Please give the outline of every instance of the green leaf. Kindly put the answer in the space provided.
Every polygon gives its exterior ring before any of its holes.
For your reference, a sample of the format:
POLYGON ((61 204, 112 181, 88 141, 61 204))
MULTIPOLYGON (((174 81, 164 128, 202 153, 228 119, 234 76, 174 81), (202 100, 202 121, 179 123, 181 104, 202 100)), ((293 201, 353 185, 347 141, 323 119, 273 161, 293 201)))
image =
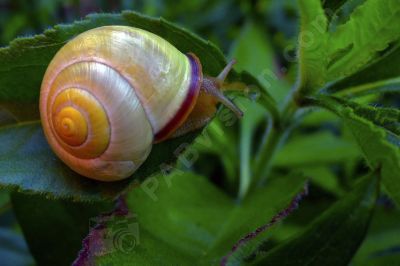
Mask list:
POLYGON ((400 217, 400 210, 387 206, 377 205, 367 237, 356 254, 352 261, 352 265, 358 266, 362 266, 366 265, 371 266, 377 266, 396 265, 400 258, 400 253, 398 248, 400 245, 400 241, 399 237, 400 231, 399 223, 400 217))
MULTIPOLYGON (((96 217, 100 213, 111 209, 112 204, 108 203, 93 204, 83 203, 75 203, 68 201, 47 199, 39 195, 26 195, 19 193, 11 193, 11 199, 14 212, 22 229, 30 250, 38 265, 71 265, 80 250, 82 240, 89 231, 90 227, 90 220, 96 217)), ((91 222, 95 224, 96 220, 91 222)))
MULTIPOLYGON (((380 266, 395 265, 399 263, 400 258, 399 254, 396 254, 396 251, 387 250, 388 251, 383 250, 385 251, 378 252, 368 259, 369 260, 364 261, 360 264, 355 263, 351 265, 358 266, 380 266)), ((399 248, 398 247, 394 247, 395 250, 399 248)))
POLYGON ((400 46, 397 45, 387 53, 360 71, 344 79, 330 85, 326 90, 330 93, 334 93, 338 96, 347 96, 352 97, 357 96, 361 96, 374 93, 391 92, 393 91, 398 92, 400 91, 400 46))
MULTIPOLYGON (((127 195, 127 204, 130 211, 136 215, 139 228, 137 244, 131 252, 127 253, 117 249, 107 254, 96 253, 95 246, 89 246, 87 250, 83 250, 81 254, 92 254, 83 263, 94 262, 98 265, 107 265, 111 263, 121 265, 131 265, 137 263, 141 265, 152 265, 167 261, 173 264, 210 265, 218 264, 223 256, 227 254, 236 242, 243 236, 269 221, 276 213, 288 205, 291 200, 304 186, 304 179, 293 175, 282 178, 271 179, 267 186, 256 190, 239 204, 231 199, 202 177, 187 173, 176 173, 166 176, 159 176, 148 179, 138 188, 127 195)), ((108 228, 112 229, 116 225, 108 224, 108 228)), ((94 243, 97 239, 92 239, 88 242, 94 243)))
POLYGON ((22 102, 16 103, 6 103, 2 102, 4 103, 0 103, 0 126, 9 125, 14 124, 20 122, 26 122, 38 120, 40 119, 39 108, 38 103, 28 103, 22 102))
POLYGON ((9 199, 9 193, 7 191, 1 190, 0 191, 0 209, 6 204, 8 203, 9 199))
MULTIPOLYGON (((244 70, 248 71, 256 77, 263 74, 263 71, 270 70, 274 74, 276 74, 277 70, 276 60, 273 48, 270 41, 268 39, 265 30, 252 21, 248 21, 242 28, 239 36, 231 48, 230 55, 238 60, 236 66, 239 70, 244 70)), ((262 81, 264 86, 268 85, 265 80, 262 81)))
POLYGON ((345 0, 347 1, 339 0, 326 0, 328 1, 324 1, 324 6, 326 13, 330 19, 329 27, 329 31, 332 32, 336 31, 337 26, 343 24, 348 21, 351 15, 355 9, 363 3, 369 0, 345 0))
MULTIPOLYGON (((273 48, 271 42, 267 37, 265 30, 252 21, 248 21, 243 27, 239 36, 230 51, 231 57, 236 58, 238 69, 249 71, 257 80, 251 81, 252 76, 244 77, 245 73, 242 74, 242 79, 248 84, 254 84, 259 81, 267 91, 258 91, 259 97, 258 101, 262 106, 242 98, 238 103, 244 112, 244 116, 240 121, 240 154, 238 164, 240 164, 239 199, 243 199, 247 193, 252 182, 251 164, 252 156, 254 153, 253 148, 255 143, 253 143, 255 132, 259 126, 261 121, 265 121, 267 117, 267 113, 260 107, 263 106, 271 114, 271 119, 278 120, 280 115, 275 100, 282 101, 288 92, 288 88, 284 84, 279 78, 279 72, 273 48), (268 94, 271 93, 273 97, 268 94)), ((228 144, 232 147, 232 142, 228 144)))
POLYGON ((340 187, 339 181, 337 177, 333 172, 332 170, 327 167, 321 166, 311 166, 307 167, 302 167, 295 170, 298 170, 304 174, 305 176, 309 178, 312 183, 318 186, 328 192, 329 192, 338 197, 340 197, 344 194, 344 190, 340 187))
POLYGON ((349 1, 347 0, 322 0, 323 6, 323 8, 329 10, 329 14, 331 14, 333 15, 335 11, 336 11, 345 4, 346 1, 349 1))
POLYGON ((230 57, 235 58, 237 61, 235 67, 241 71, 240 80, 247 84, 248 93, 251 94, 253 89, 258 94, 260 103, 274 116, 279 116, 279 114, 276 102, 284 99, 289 89, 289 86, 279 79, 279 71, 277 70, 277 66, 273 48, 264 31, 252 21, 248 21, 243 27, 239 36, 230 51, 230 57), (252 50, 248 48, 252 46, 252 50))
POLYGON ((347 265, 350 261, 364 238, 371 218, 379 191, 379 185, 377 174, 373 173, 363 178, 353 190, 322 214, 301 233, 270 250, 260 253, 250 265, 347 265))
POLYGON ((397 147, 392 144, 386 139, 388 135, 385 131, 376 126, 370 122, 357 116, 350 112, 346 112, 345 121, 346 123, 352 131, 360 146, 371 168, 378 167, 382 167, 381 171, 382 173, 382 181, 385 188, 393 200, 400 206, 400 181, 399 177, 400 169, 400 151, 398 145, 397 147))
POLYGON ((352 14, 349 20, 344 24, 339 26, 335 32, 330 35, 327 48, 329 49, 328 54, 329 59, 328 68, 328 80, 334 80, 351 75, 373 59, 378 52, 387 48, 390 43, 399 39, 400 35, 400 6, 398 0, 390 0, 383 2, 380 0, 368 0, 357 8, 352 14))
POLYGON ((342 23, 347 20, 354 9, 364 1, 368 1, 366 0, 322 0, 324 10, 329 20, 329 31, 331 31, 336 28, 338 24, 342 23))
POLYGON ((4 213, 4 212, 10 208, 10 199, 8 191, 0 190, 0 215, 4 213))
MULTIPOLYGON (((277 102, 275 99, 282 101, 287 94, 289 90, 286 86, 283 81, 276 82, 274 89, 281 91, 279 92, 280 96, 275 95, 274 97, 264 88, 268 88, 268 86, 264 87, 261 82, 249 73, 245 71, 240 73, 240 80, 246 84, 247 84, 246 91, 247 95, 243 95, 243 91, 241 96, 247 98, 254 98, 262 106, 268 111, 273 118, 277 120, 280 119, 280 115, 277 102), (278 98, 282 95, 282 99, 278 98)), ((264 77, 258 77, 262 79, 264 77)))
POLYGON ((33 123, 23 123, 1 128, 0 129, 0 143, 3 143, 0 152, 0 188, 5 188, 33 194, 44 194, 49 197, 54 198, 67 198, 80 201, 114 200, 124 191, 139 181, 156 172, 160 171, 163 163, 167 163, 177 159, 179 147, 183 144, 191 143, 198 132, 186 135, 182 137, 170 140, 162 144, 157 144, 153 146, 152 152, 143 165, 134 173, 133 177, 120 181, 110 183, 95 181, 81 176, 70 169, 60 160, 56 156, 51 150, 45 139, 42 129, 39 122, 33 123))
POLYGON ((334 98, 336 102, 341 104, 342 107, 349 108, 353 110, 355 114, 372 122, 376 125, 384 128, 394 134, 400 136, 400 110, 395 108, 389 108, 379 107, 379 108, 366 105, 361 105, 354 102, 349 101, 339 98, 334 98))
POLYGON ((399 176, 400 170, 400 142, 399 138, 400 128, 400 112, 398 109, 384 108, 376 108, 368 106, 363 106, 343 99, 331 97, 321 97, 316 102, 316 104, 331 110, 343 119, 345 123, 350 129, 362 151, 371 169, 381 168, 382 182, 385 188, 393 200, 400 206, 400 180, 399 176))
POLYGON ((367 105, 362 105, 355 102, 351 101, 341 98, 330 96, 319 96, 315 99, 310 99, 313 103, 322 107, 326 108, 331 111, 343 118, 348 117, 344 114, 351 112, 355 115, 370 122, 378 128, 383 130, 384 132, 388 133, 388 140, 392 140, 393 144, 399 146, 400 144, 394 141, 400 134, 400 110, 395 108, 374 107, 367 105))
POLYGON ((326 132, 317 132, 319 133, 309 134, 305 136, 296 137, 284 145, 282 149, 278 152, 274 161, 274 165, 277 167, 292 167, 311 166, 322 165, 332 163, 344 162, 353 159, 357 158, 360 154, 358 147, 353 143, 339 137, 335 137, 332 133, 326 132))
POLYGON ((0 107, 0 126, 3 126, 9 124, 15 123, 16 120, 15 119, 13 115, 6 110, 4 108, 0 107))
POLYGON ((261 121, 266 119, 266 114, 263 112, 261 107, 255 104, 247 103, 247 107, 243 117, 240 122, 240 174, 239 195, 239 199, 243 199, 247 193, 253 180, 252 175, 251 168, 252 156, 255 152, 251 149, 254 147, 255 132, 261 121))
POLYGON ((191 52, 195 53, 199 58, 202 63, 203 69, 208 75, 217 75, 224 66, 225 62, 224 56, 216 46, 173 24, 163 19, 158 19, 147 17, 131 11, 125 11, 120 14, 96 14, 87 16, 87 18, 69 25, 58 25, 53 28, 46 31, 41 35, 25 38, 20 38, 11 42, 9 47, 0 49, 0 101, 13 102, 37 102, 42 78, 49 63, 57 51, 69 40, 79 34, 92 28, 108 25, 124 25, 141 28, 154 33, 164 38, 184 53, 191 52))
POLYGON ((322 109, 318 110, 313 110, 313 111, 306 114, 301 122, 302 126, 307 128, 308 127, 313 128, 318 127, 322 125, 334 125, 339 123, 340 119, 334 114, 326 110, 322 109))
MULTIPOLYGON (((272 43, 268 37, 266 30, 259 26, 254 21, 248 21, 241 30, 240 34, 232 46, 229 55, 237 60, 236 68, 241 71, 247 71, 253 75, 261 83, 262 87, 266 89, 264 93, 271 94, 273 98, 272 102, 276 101, 279 102, 283 101, 290 89, 290 85, 281 79, 280 69, 278 69, 278 65, 272 43)), ((242 76, 243 81, 247 84, 251 84, 255 83, 242 76)))
POLYGON ((327 63, 326 49, 327 41, 327 34, 326 34, 328 22, 320 0, 298 0, 299 3, 301 23, 298 47, 300 79, 300 86, 302 94, 308 94, 314 91, 324 84, 326 79, 326 71, 325 71, 327 63))
POLYGON ((360 97, 372 94, 385 93, 399 93, 400 91, 400 78, 394 78, 392 79, 384 80, 371 83, 368 83, 353 87, 349 87, 344 90, 334 94, 337 96, 358 97, 360 97))

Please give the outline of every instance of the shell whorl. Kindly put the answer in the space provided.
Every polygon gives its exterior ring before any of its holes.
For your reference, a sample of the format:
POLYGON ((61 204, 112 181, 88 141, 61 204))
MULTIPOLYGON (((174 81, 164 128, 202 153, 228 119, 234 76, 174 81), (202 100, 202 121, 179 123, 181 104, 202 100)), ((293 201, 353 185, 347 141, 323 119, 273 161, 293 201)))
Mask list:
POLYGON ((84 32, 69 42, 59 51, 50 64, 43 79, 40 98, 40 113, 45 134, 53 150, 65 163, 78 173, 97 180, 112 181, 128 177, 142 164, 150 152, 155 135, 164 130, 181 110, 182 106, 190 105, 186 109, 187 114, 191 111, 198 93, 199 84, 201 80, 201 69, 193 75, 193 62, 170 44, 156 35, 139 29, 121 26, 107 26, 84 32))

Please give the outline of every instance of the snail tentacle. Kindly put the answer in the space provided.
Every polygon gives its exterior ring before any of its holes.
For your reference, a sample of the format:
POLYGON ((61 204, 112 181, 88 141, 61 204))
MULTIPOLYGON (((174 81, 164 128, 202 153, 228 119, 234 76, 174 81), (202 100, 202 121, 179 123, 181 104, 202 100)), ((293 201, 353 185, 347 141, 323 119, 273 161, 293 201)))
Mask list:
POLYGON ((236 64, 236 60, 234 59, 229 62, 221 72, 216 78, 210 77, 205 77, 202 84, 201 89, 207 93, 213 96, 221 103, 228 108, 239 118, 243 117, 243 112, 229 99, 221 92, 221 89, 229 73, 233 68, 234 64, 236 64))

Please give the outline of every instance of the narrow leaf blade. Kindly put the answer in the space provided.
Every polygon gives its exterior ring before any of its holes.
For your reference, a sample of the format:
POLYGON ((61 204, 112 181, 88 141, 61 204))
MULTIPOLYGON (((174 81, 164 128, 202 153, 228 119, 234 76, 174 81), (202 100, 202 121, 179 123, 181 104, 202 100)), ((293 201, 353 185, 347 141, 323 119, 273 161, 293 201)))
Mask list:
POLYGON ((400 36, 400 6, 398 0, 390 0, 383 2, 379 0, 370 0, 365 2, 354 10, 350 18, 346 23, 338 27, 336 31, 329 37, 329 49, 328 80, 334 80, 348 76, 354 73, 375 57, 377 52, 384 50, 392 42, 397 40, 400 36))
POLYGON ((326 58, 326 45, 327 37, 326 33, 328 22, 320 0, 299 0, 300 13, 301 17, 301 26, 299 40, 299 47, 298 51, 299 57, 300 83, 300 87, 303 94, 308 94, 324 84, 326 77, 326 71, 325 71, 327 63, 326 58), (318 76, 314 74, 318 72, 318 76))
POLYGON ((328 109, 332 111, 343 119, 345 123, 350 129, 363 153, 371 169, 381 168, 382 182, 384 187, 398 206, 400 206, 400 142, 399 138, 400 128, 400 110, 389 108, 378 108, 360 105, 356 103, 342 99, 333 97, 320 96, 316 99, 315 104, 328 109))
POLYGON ((379 192, 379 181, 375 172, 363 178, 355 188, 343 198, 336 203, 313 222, 304 232, 269 251, 264 255, 257 258, 251 265, 347 265, 350 261, 357 250, 365 235, 373 212, 375 203, 379 192))

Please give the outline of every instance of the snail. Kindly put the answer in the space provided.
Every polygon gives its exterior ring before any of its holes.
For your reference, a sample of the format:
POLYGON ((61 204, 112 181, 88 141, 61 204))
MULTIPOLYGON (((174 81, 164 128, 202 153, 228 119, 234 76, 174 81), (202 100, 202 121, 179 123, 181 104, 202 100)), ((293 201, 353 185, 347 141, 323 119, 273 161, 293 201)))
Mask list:
POLYGON ((220 91, 225 79, 235 62, 231 61, 216 78, 203 76, 201 63, 193 53, 184 54, 163 38, 142 29, 124 26, 104 26, 83 32, 65 44, 57 53, 48 66, 42 82, 40 94, 40 115, 45 136, 52 149, 63 162, 76 172, 86 177, 103 181, 114 181, 126 178, 132 175, 148 157, 153 144, 181 135, 204 126, 216 112, 217 103, 220 102, 232 110, 236 115, 241 116, 241 111, 220 91))

